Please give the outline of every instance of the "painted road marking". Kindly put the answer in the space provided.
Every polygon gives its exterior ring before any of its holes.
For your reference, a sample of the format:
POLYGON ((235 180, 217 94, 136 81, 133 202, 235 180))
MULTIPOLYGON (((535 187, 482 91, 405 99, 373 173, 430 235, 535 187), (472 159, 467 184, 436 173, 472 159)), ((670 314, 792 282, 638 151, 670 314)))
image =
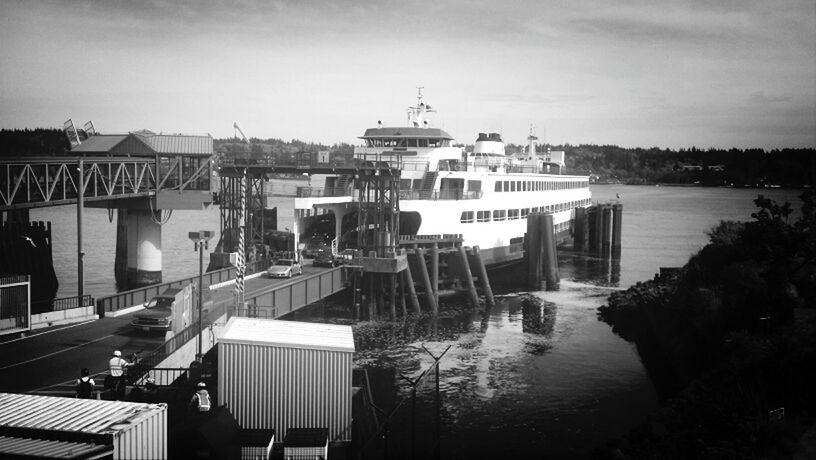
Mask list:
POLYGON ((60 331, 74 327, 83 325, 91 323, 97 320, 84 321, 86 322, 76 323, 68 326, 39 333, 11 340, 0 342, 0 345, 11 343, 43 335, 55 332, 60 331))
POLYGON ((116 336, 115 334, 111 334, 90 341, 85 343, 64 349, 35 358, 2 367, 0 367, 0 371, 12 368, 26 364, 46 358, 62 353, 81 347, 97 342, 104 340, 108 338, 116 336))

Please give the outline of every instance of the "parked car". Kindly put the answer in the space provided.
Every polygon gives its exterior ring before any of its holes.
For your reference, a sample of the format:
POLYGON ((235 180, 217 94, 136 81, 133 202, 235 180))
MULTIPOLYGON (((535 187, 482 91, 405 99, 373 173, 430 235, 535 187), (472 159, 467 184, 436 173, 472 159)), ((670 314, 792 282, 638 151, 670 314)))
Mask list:
POLYGON ((334 256, 331 252, 331 248, 324 248, 319 250, 318 250, 314 257, 313 262, 313 266, 320 267, 334 267, 338 264, 334 256))
POLYGON ((144 310, 135 314, 130 324, 138 330, 148 332, 157 331, 169 331, 172 325, 173 312, 173 308, 176 296, 181 290, 176 288, 169 288, 159 295, 154 297, 146 304, 144 310))
POLYGON ((271 278, 288 278, 293 276, 302 274, 302 267, 300 263, 293 259, 282 258, 277 261, 267 269, 267 276, 271 278))

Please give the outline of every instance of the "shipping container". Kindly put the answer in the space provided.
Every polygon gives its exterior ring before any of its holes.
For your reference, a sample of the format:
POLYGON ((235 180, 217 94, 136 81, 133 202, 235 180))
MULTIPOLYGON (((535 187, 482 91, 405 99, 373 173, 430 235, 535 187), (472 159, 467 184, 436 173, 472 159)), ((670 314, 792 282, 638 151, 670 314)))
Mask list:
POLYGON ((354 347, 352 327, 340 325, 234 317, 229 321, 218 343, 218 404, 227 404, 240 425, 246 429, 273 429, 282 440, 288 428, 326 428, 331 441, 349 441, 351 437, 352 362, 354 347))
POLYGON ((68 442, 113 446, 113 459, 163 459, 167 457, 167 406, 163 404, 152 404, 20 394, 0 393, 0 429, 5 434, 19 438, 42 439, 57 439, 68 442))

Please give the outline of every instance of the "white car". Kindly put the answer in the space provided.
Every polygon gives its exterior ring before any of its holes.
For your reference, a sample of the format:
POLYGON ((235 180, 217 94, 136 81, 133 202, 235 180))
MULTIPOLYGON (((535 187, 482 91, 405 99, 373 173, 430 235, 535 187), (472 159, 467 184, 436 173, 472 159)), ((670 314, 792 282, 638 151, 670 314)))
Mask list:
POLYGON ((267 269, 267 276, 271 278, 289 278, 295 275, 302 275, 302 268, 301 264, 293 259, 280 259, 267 269))

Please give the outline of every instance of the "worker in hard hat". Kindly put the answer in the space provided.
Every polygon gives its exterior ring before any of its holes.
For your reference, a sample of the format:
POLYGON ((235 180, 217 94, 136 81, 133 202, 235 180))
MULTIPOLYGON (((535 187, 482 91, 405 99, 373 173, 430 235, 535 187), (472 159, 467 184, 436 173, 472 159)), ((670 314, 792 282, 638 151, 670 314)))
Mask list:
POLYGON ((204 413, 209 412, 211 405, 210 397, 204 382, 199 382, 197 385, 197 390, 190 401, 189 408, 190 412, 195 413, 204 413))
POLYGON ((120 399, 124 397, 125 385, 124 377, 125 369, 133 364, 122 358, 122 353, 118 350, 113 351, 113 356, 109 361, 109 366, 111 382, 114 389, 117 395, 120 399))

